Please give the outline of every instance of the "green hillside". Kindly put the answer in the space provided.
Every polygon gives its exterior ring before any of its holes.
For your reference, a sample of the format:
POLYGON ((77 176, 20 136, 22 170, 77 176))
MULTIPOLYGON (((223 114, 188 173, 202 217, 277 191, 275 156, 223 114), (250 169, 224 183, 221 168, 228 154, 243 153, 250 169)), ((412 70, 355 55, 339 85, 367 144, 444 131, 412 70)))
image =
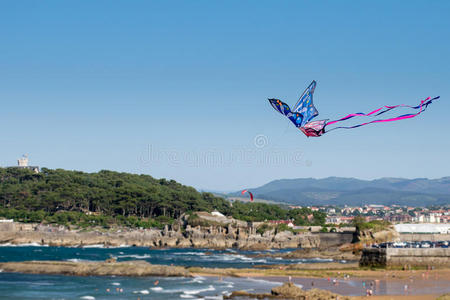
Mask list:
POLYGON ((66 225, 77 225, 83 227, 121 225, 135 227, 159 227, 178 218, 183 214, 198 211, 210 211, 217 210, 228 216, 247 221, 279 220, 294 219, 296 224, 302 225, 309 224, 323 224, 325 220, 325 213, 313 212, 308 209, 298 210, 289 210, 276 204, 258 203, 242 203, 238 201, 233 203, 209 193, 201 193, 191 187, 183 185, 172 180, 156 179, 148 175, 140 175, 107 171, 101 171, 97 173, 87 173, 76 171, 42 169, 42 172, 37 174, 27 169, 11 168, 0 168, 0 217, 12 218, 19 221, 56 223, 66 225), (308 215, 314 215, 313 219, 308 219, 308 215))
POLYGON ((64 211, 91 212, 113 216, 117 215, 126 216, 134 216, 142 218, 154 218, 160 216, 164 216, 168 218, 177 218, 185 212, 218 209, 222 211, 228 211, 230 206, 226 200, 215 196, 210 193, 199 193, 194 188, 182 185, 172 180, 156 179, 147 175, 139 175, 106 171, 101 171, 97 173, 87 173, 76 171, 68 171, 60 169, 52 170, 43 168, 41 173, 36 174, 26 169, 10 168, 0 168, 0 206, 4 208, 12 208, 20 210, 37 211, 43 211, 49 214, 64 211))

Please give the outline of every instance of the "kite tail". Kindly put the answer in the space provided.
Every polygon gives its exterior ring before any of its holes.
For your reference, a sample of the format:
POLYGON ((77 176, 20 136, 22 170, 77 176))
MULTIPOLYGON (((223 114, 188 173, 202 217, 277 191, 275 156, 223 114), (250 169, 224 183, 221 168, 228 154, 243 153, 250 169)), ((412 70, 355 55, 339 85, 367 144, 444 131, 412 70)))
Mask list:
POLYGON ((422 113, 432 101, 440 98, 439 96, 434 98, 429 97, 424 100, 422 100, 420 104, 416 106, 405 105, 403 104, 392 106, 384 106, 366 114, 362 113, 358 113, 350 114, 340 119, 328 122, 327 122, 326 126, 339 122, 347 120, 357 116, 377 116, 399 107, 408 107, 414 109, 419 109, 419 112, 412 114, 407 114, 401 115, 397 117, 392 118, 375 120, 368 122, 352 126, 341 126, 330 129, 325 132, 328 132, 337 129, 350 129, 360 127, 369 124, 373 123, 388 122, 406 119, 415 117, 422 113))

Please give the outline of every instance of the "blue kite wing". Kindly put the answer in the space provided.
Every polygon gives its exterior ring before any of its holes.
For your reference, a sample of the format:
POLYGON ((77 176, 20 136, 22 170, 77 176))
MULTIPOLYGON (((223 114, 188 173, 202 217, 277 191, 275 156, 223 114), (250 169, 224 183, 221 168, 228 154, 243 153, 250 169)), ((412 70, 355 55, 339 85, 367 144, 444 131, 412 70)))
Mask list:
POLYGON ((294 112, 292 112, 289 106, 285 103, 278 99, 268 99, 272 107, 279 112, 290 119, 294 124, 296 127, 300 127, 303 122, 304 118, 302 114, 294 112))
POLYGON ((279 112, 284 115, 288 117, 289 117, 292 113, 289 106, 285 103, 278 99, 268 99, 272 107, 279 112))
POLYGON ((301 126, 302 127, 307 123, 310 121, 319 114, 316 108, 314 107, 313 102, 313 94, 315 90, 316 86, 316 81, 312 81, 312 82, 305 90, 294 107, 292 111, 292 113, 298 113, 302 115, 303 117, 302 121, 301 126))

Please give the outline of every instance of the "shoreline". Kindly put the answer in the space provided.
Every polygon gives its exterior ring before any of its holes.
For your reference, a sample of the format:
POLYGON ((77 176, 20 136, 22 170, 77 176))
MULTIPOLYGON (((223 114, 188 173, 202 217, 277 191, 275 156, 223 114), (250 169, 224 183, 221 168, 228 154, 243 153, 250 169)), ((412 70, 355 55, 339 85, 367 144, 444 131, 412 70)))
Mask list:
POLYGON ((344 297, 351 299, 360 300, 367 298, 362 296, 354 296, 364 294, 363 282, 381 283, 381 287, 388 285, 386 290, 377 288, 377 293, 386 293, 381 295, 377 294, 371 297, 371 299, 387 300, 391 299, 400 300, 407 299, 416 300, 421 299, 425 300, 434 299, 446 292, 450 292, 447 287, 450 286, 450 268, 444 269, 436 269, 428 272, 426 277, 422 276, 427 272, 416 270, 408 271, 377 269, 379 270, 366 270, 360 268, 355 264, 344 267, 335 263, 312 264, 302 264, 302 269, 256 268, 209 268, 155 265, 141 260, 120 262, 111 259, 106 261, 97 262, 87 261, 74 262, 64 261, 32 261, 0 263, 0 270, 5 273, 12 273, 73 276, 82 277, 93 276, 106 278, 111 276, 126 277, 157 277, 161 278, 174 277, 217 277, 220 282, 224 278, 251 278, 255 280, 265 280, 282 284, 292 280, 293 283, 301 285, 306 292, 313 288, 343 295, 353 295, 344 297), (413 286, 408 296, 402 295, 404 283, 413 286), (332 284, 336 278, 339 285, 332 284))
POLYGON ((406 271, 395 269, 375 269, 375 270, 359 268, 357 263, 343 265, 338 263, 307 263, 292 267, 286 264, 284 268, 269 266, 262 268, 214 268, 165 265, 151 264, 142 260, 135 260, 118 262, 112 258, 105 261, 67 261, 63 260, 53 261, 40 261, 0 262, 0 269, 4 272, 36 274, 55 274, 81 276, 129 276, 133 277, 150 276, 181 276, 186 277, 199 276, 218 277, 222 276, 239 277, 276 277, 285 278, 290 276, 305 278, 331 278, 343 279, 346 275, 358 279, 375 279, 395 281, 400 280, 421 279, 423 276, 450 280, 450 268, 435 269, 431 271, 423 270, 412 270, 406 271))
POLYGON ((63 226, 56 226, 45 224, 11 222, 0 224, 0 244, 18 245, 23 244, 34 244, 54 246, 71 247, 94 245, 102 245, 106 247, 133 246, 157 248, 193 248, 226 249, 232 248, 246 250, 257 250, 303 248, 317 248, 321 249, 336 248, 353 240, 353 232, 330 233, 325 235, 320 233, 304 232, 294 234, 290 231, 277 232, 273 230, 267 231, 263 234, 257 233, 256 227, 240 223, 206 227, 185 225, 185 227, 166 225, 164 229, 151 228, 147 229, 140 229, 123 227, 106 230, 98 227, 91 227, 87 229, 70 229, 63 226))

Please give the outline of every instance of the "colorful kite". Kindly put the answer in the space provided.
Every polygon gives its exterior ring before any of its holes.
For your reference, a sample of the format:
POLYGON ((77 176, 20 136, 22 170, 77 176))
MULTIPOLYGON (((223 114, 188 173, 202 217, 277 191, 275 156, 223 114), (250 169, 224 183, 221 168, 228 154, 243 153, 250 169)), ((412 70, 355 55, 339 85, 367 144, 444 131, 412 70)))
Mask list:
POLYGON ((250 201, 253 202, 253 195, 250 191, 246 190, 244 190, 240 193, 243 195, 246 193, 248 193, 250 196, 250 201))
POLYGON ((298 128, 308 137, 312 136, 317 137, 322 135, 327 132, 337 129, 351 129, 373 123, 388 122, 412 118, 422 113, 434 100, 439 99, 439 96, 434 98, 429 97, 421 101, 420 105, 414 106, 404 105, 404 104, 392 106, 384 106, 368 113, 358 113, 350 114, 342 118, 332 121, 328 121, 328 119, 315 121, 310 121, 319 114, 313 103, 313 95, 316 85, 316 81, 313 81, 303 93, 292 110, 288 105, 278 99, 268 99, 273 108, 290 119, 294 124, 298 128), (378 116, 399 107, 406 107, 417 110, 419 112, 402 115, 392 118, 374 120, 352 126, 340 126, 325 130, 326 126, 350 119, 357 116, 378 116))

